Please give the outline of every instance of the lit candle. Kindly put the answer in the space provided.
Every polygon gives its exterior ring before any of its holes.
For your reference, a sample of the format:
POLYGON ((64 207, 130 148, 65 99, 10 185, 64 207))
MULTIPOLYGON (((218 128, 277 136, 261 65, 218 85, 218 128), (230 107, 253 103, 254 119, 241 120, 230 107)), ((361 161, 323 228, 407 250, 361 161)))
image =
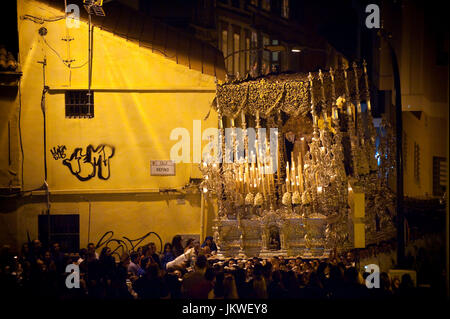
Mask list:
POLYGON ((303 192, 303 162, 301 154, 301 151, 298 157, 298 173, 300 185, 300 192, 303 192))
POLYGON ((235 125, 234 118, 231 118, 231 127, 235 127, 235 125))
POLYGON ((260 168, 261 176, 261 180, 262 186, 264 197, 266 196, 266 188, 265 184, 266 180, 264 173, 264 165, 265 164, 261 163, 261 170, 260 168))
POLYGON ((270 172, 271 186, 274 191, 275 191, 274 175, 273 168, 273 159, 271 156, 270 161, 270 172))
POLYGON ((286 182, 287 190, 289 193, 290 189, 290 177, 289 162, 287 162, 286 167, 286 182))

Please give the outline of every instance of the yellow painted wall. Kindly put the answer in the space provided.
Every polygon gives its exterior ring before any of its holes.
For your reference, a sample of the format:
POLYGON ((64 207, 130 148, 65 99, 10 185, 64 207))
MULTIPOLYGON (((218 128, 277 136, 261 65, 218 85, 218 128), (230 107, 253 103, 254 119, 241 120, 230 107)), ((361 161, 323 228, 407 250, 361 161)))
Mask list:
MULTIPOLYGON (((432 176, 433 172, 433 156, 447 157, 448 143, 448 65, 437 65, 437 40, 439 36, 432 21, 433 17, 423 12, 423 4, 412 1, 403 3, 401 11, 393 9, 391 1, 383 1, 385 29, 392 33, 392 42, 397 56, 400 74, 403 117, 403 128, 407 138, 407 151, 405 155, 406 166, 404 170, 404 191, 406 196, 423 197, 432 196, 433 190, 432 176), (414 176, 414 143, 418 143, 420 148, 420 181, 416 182, 414 176), (419 121, 410 111, 423 112, 419 121)), ((390 51, 385 41, 380 41, 379 64, 377 71, 379 79, 378 87, 382 90, 392 90, 392 105, 395 105, 395 91, 393 81, 392 65, 390 51)))
POLYGON ((426 112, 422 113, 420 120, 409 112, 403 112, 403 128, 406 135, 406 139, 407 147, 405 156, 404 179, 404 191, 406 196, 416 197, 433 196, 433 156, 446 157, 446 151, 448 143, 448 130, 447 121, 443 118, 429 116, 426 112), (418 144, 420 149, 419 164, 419 182, 416 181, 414 175, 414 143, 418 144))
MULTIPOLYGON (((21 81, 22 97, 22 125, 23 147, 25 151, 23 190, 38 188, 44 183, 43 134, 43 117, 40 105, 43 87, 42 61, 46 58, 46 84, 51 90, 46 95, 47 145, 46 154, 51 205, 50 212, 55 214, 80 213, 80 245, 85 246, 88 240, 96 242, 105 231, 114 230, 116 239, 124 235, 130 238, 137 238, 150 231, 155 231, 166 241, 170 241, 175 234, 201 233, 200 194, 187 195, 185 204, 177 204, 176 195, 158 194, 158 188, 178 188, 188 184, 191 177, 199 177, 198 164, 176 164, 176 176, 150 177, 150 160, 170 160, 170 149, 176 142, 169 139, 171 130, 180 126, 189 130, 191 141, 190 155, 192 160, 193 120, 202 120, 202 130, 217 126, 217 116, 214 112, 203 122, 215 93, 215 78, 189 69, 126 40, 95 28, 94 37, 93 90, 107 88, 108 92, 95 92, 95 117, 91 119, 65 119, 64 92, 59 89, 87 89, 88 78, 87 65, 71 70, 62 63, 61 59, 75 59, 74 66, 80 66, 87 61, 88 27, 82 22, 79 29, 66 29, 65 20, 38 24, 19 18, 26 14, 42 17, 59 17, 62 13, 37 1, 18 0, 20 61, 24 77, 21 81), (84 182, 78 180, 61 161, 54 159, 50 150, 53 146, 66 145, 66 157, 77 147, 83 148, 84 153, 89 143, 95 147, 101 144, 113 145, 115 152, 110 161, 111 177, 105 181, 96 177, 84 182), (37 32, 42 25, 47 29, 46 44, 37 32), (68 34, 75 39, 70 42, 70 57, 66 42, 60 39, 68 34)), ((32 238, 37 238, 37 215, 45 211, 46 205, 27 198, 17 210, 0 215, 3 220, 11 220, 17 222, 17 231, 12 231, 6 240, 13 244, 20 244, 26 240, 27 230, 32 238)), ((203 216, 204 224, 213 217, 203 216)), ((33 194, 43 196, 42 192, 33 194)), ((210 209, 208 214, 215 214, 210 209)))

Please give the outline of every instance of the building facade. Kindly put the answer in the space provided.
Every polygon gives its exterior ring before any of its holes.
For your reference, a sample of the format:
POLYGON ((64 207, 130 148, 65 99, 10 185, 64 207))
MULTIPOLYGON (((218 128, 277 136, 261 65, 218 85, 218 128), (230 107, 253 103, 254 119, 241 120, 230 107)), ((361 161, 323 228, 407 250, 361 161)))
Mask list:
POLYGON ((161 3, 161 1, 139 1, 140 10, 158 19, 163 19, 173 25, 188 30, 197 37, 214 46, 222 52, 225 58, 227 73, 232 77, 243 78, 249 73, 254 76, 275 72, 291 71, 296 72, 307 72, 334 66, 342 62, 343 56, 329 45, 327 41, 301 23, 302 1, 280 0, 205 0, 183 1, 171 0, 161 3), (267 46, 272 46, 271 50, 262 50, 267 46))
MULTIPOLYGON (((105 17, 93 17, 90 42, 87 14, 81 2, 76 2, 81 16, 79 22, 64 17, 64 1, 18 0, 17 5, 19 70, 23 73, 14 96, 1 98, 2 139, 0 241, 16 248, 28 240, 39 238, 43 241, 58 241, 69 250, 76 250, 90 242, 96 243, 108 232, 106 239, 140 238, 151 232, 157 233, 146 237, 144 242, 169 242, 175 234, 203 237, 208 224, 207 210, 214 211, 203 199, 195 182, 201 175, 198 169, 200 151, 209 140, 201 140, 203 131, 209 127, 217 127, 217 115, 212 113, 205 119, 215 95, 215 82, 225 78, 223 57, 217 49, 177 30, 148 18, 136 11, 117 2, 104 5, 105 17), (155 162, 170 160, 172 152, 188 158, 178 164, 155 162)), ((130 242, 126 241, 119 249, 128 249, 130 242)))
MULTIPOLYGON (((446 19, 436 8, 417 1, 405 1, 394 3, 384 0, 381 4, 382 18, 385 30, 391 33, 391 42, 397 56, 400 75, 401 94, 403 117, 403 150, 404 190, 405 196, 422 198, 443 197, 448 190, 448 56, 448 31, 442 28, 446 19)), ((393 80, 392 58, 386 41, 377 37, 376 46, 380 48, 375 56, 374 65, 374 82, 386 99, 385 112, 394 118, 395 92, 393 80)))

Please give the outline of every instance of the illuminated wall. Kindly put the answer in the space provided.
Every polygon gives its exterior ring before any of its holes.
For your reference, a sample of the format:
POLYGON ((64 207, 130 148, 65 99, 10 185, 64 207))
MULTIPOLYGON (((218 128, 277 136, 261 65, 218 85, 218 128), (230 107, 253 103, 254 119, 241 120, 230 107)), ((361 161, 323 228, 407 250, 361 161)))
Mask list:
MULTIPOLYGON (((88 25, 82 22, 79 28, 66 28, 65 20, 40 24, 19 18, 26 14, 42 17, 60 17, 62 13, 37 1, 18 0, 20 58, 23 74, 21 83, 22 97, 22 134, 24 153, 24 190, 39 188, 44 182, 44 130, 41 103, 43 87, 43 65, 37 62, 46 60, 45 81, 50 90, 45 96, 47 146, 45 150, 48 175, 47 181, 50 193, 50 214, 80 214, 80 246, 85 246, 90 241, 96 242, 105 231, 113 230, 116 237, 126 236, 136 238, 150 231, 155 231, 166 241, 170 241, 175 234, 200 234, 213 217, 201 214, 201 199, 198 193, 185 195, 160 193, 160 188, 179 188, 188 184, 191 178, 200 178, 200 173, 196 164, 177 163, 175 176, 150 176, 150 160, 169 160, 171 148, 178 140, 170 141, 170 132, 177 127, 186 128, 190 134, 190 156, 192 160, 193 120, 201 120, 202 130, 217 126, 217 115, 212 111, 207 120, 203 120, 210 109, 211 102, 215 95, 215 78, 178 64, 124 39, 95 28, 94 33, 93 76, 92 87, 95 91, 95 116, 91 119, 74 119, 65 117, 64 89, 88 89, 88 68, 86 63, 88 54, 88 25), (97 174, 82 182, 63 162, 79 147, 84 154, 90 144, 94 149, 106 144, 105 154, 109 154, 109 174, 97 174), (48 33, 44 39, 37 33, 40 27, 47 27, 48 33), (82 67, 69 69, 61 60, 73 60, 72 65, 82 67), (55 155, 58 149, 64 152, 65 158, 55 155), (73 41, 62 41, 63 37, 72 37, 73 41)), ((37 215, 43 213, 47 206, 44 191, 33 192, 41 200, 31 200, 29 196, 16 211, 6 214, 1 214, 1 218, 18 229, 2 240, 19 245, 26 240, 28 231, 32 239, 37 237, 37 215)), ((205 203, 205 211, 214 214, 205 203)))
MULTIPOLYGON (((404 147, 404 192, 406 196, 417 197, 428 197, 433 196, 433 157, 447 157, 448 147, 448 62, 446 65, 438 61, 439 51, 438 41, 442 38, 439 27, 435 25, 434 16, 430 14, 428 10, 424 11, 424 3, 408 2, 402 3, 401 10, 395 10, 392 1, 383 1, 385 15, 384 20, 384 26, 386 30, 392 31, 392 38, 391 42, 395 50, 399 66, 403 115, 403 129, 406 140, 404 147), (418 147, 420 156, 415 155, 414 148, 415 143, 418 147), (418 175, 414 165, 415 160, 419 165, 418 175)), ((395 94, 390 51, 385 41, 380 42, 378 73, 379 81, 378 85, 380 90, 392 91, 392 105, 395 105, 395 94)), ((393 117, 395 108, 391 107, 393 117)))

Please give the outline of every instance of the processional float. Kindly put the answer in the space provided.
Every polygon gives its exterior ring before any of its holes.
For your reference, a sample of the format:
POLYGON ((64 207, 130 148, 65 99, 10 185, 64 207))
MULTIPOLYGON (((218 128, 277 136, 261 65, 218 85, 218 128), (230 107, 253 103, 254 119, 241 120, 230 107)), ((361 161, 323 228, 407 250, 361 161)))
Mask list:
POLYGON ((366 63, 360 69, 355 62, 350 69, 345 66, 335 70, 305 74, 289 74, 271 75, 261 78, 217 84, 217 91, 213 104, 218 114, 219 124, 217 137, 211 137, 211 153, 204 154, 200 168, 203 174, 201 188, 206 195, 217 199, 218 209, 213 228, 214 237, 219 249, 219 256, 283 256, 326 257, 331 249, 344 249, 359 247, 393 236, 394 193, 389 186, 395 172, 395 142, 392 129, 384 117, 376 130, 372 115, 366 63))

